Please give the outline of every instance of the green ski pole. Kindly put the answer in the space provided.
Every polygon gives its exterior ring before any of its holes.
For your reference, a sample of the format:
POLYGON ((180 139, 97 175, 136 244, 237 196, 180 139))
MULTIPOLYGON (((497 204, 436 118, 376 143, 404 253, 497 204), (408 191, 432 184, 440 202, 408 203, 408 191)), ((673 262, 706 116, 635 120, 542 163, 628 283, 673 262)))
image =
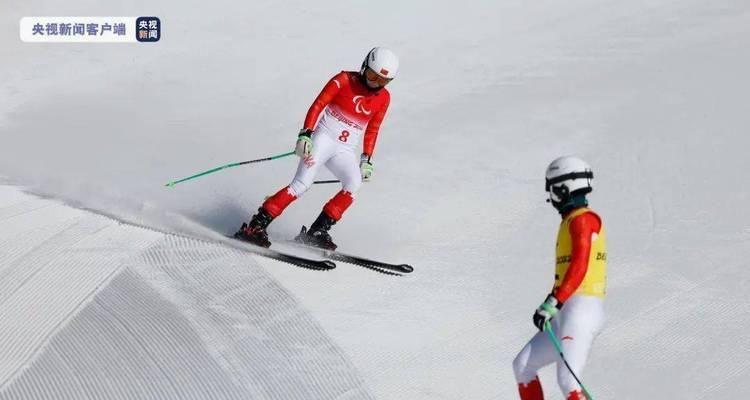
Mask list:
POLYGON ((293 150, 292 152, 285 153, 269 157, 253 160, 239 162, 233 163, 228 164, 205 171, 191 176, 168 183, 164 186, 172 187, 178 184, 190 180, 229 168, 255 163, 273 160, 289 156, 295 154, 293 150))
POLYGON ((550 321, 546 321, 544 325, 544 330, 548 335, 553 344, 558 352, 566 367, 581 387, 585 394, 589 400, 593 400, 593 398, 583 384, 579 379, 570 366, 564 356, 563 351, 561 345, 556 336, 552 328, 550 321))

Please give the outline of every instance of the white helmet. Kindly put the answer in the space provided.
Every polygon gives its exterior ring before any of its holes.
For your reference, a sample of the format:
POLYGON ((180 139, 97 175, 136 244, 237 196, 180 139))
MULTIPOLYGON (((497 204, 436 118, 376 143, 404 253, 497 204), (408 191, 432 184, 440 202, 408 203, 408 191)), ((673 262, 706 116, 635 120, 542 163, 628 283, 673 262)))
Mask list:
POLYGON ((368 68, 372 70, 381 77, 390 80, 396 77, 399 66, 399 61, 394 52, 387 48, 383 47, 375 47, 368 53, 363 62, 361 67, 360 74, 364 75, 366 69, 368 68))
POLYGON ((591 181, 593 178, 593 172, 591 166, 582 159, 572 156, 564 156, 556 159, 547 167, 545 189, 549 194, 549 198, 555 207, 560 207, 566 204, 574 194, 585 194, 592 191, 591 181))

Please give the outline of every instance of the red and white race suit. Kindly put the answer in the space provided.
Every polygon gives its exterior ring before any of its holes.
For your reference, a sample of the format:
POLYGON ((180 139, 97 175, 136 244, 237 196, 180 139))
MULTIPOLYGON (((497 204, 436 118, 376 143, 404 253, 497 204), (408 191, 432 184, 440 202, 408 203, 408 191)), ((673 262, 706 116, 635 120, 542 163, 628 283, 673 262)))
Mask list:
POLYGON ((358 72, 352 72, 342 71, 331 79, 326 85, 310 107, 305 119, 304 128, 326 134, 343 146, 347 146, 354 150, 364 134, 363 153, 372 156, 380 127, 390 102, 390 93, 384 88, 374 91, 366 86, 361 80, 358 72), (316 123, 322 111, 323 115, 316 127, 316 123))
POLYGON ((265 201, 263 207, 274 217, 280 215, 286 207, 310 188, 321 166, 325 165, 327 169, 342 182, 342 190, 325 205, 324 211, 337 221, 353 201, 354 194, 360 188, 362 181, 359 165, 360 158, 356 150, 364 137, 363 153, 372 156, 380 127, 390 102, 390 95, 387 89, 371 90, 361 80, 357 71, 342 71, 330 79, 308 110, 303 128, 313 130, 312 138, 313 148, 310 156, 300 160, 295 176, 290 184, 265 201))

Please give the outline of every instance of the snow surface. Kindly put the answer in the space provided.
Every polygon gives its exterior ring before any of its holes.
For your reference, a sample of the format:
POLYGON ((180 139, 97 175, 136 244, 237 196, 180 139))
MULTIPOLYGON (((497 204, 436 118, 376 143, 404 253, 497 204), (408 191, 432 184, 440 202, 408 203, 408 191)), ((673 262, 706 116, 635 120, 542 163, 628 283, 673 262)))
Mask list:
MULTIPOLYGON (((746 130, 750 123, 750 3, 745 0, 615 0, 430 2, 176 1, 13 1, 0 3, 0 174, 0 293, 0 398, 512 399, 517 396, 510 362, 534 331, 530 316, 551 286, 553 245, 559 218, 544 200, 542 172, 550 160, 562 154, 579 153, 595 167, 596 189, 590 200, 607 224, 610 250, 608 325, 595 344, 584 378, 596 399, 738 399, 750 396, 750 353, 747 262, 750 221, 746 130), (226 171, 167 190, 165 182, 214 166, 289 151, 310 102, 330 76, 342 69, 356 69, 366 50, 383 43, 401 55, 402 71, 390 88, 393 100, 376 149, 374 181, 364 185, 354 206, 333 232, 341 248, 415 266, 412 276, 393 278, 345 264, 330 272, 305 271, 206 240, 232 231, 271 193, 290 181, 296 161, 292 158, 226 171), (164 23, 162 42, 147 45, 25 44, 18 40, 18 19, 35 15, 158 15, 164 23)), ((315 187, 272 225, 271 234, 286 238, 314 218, 336 187, 315 187)), ((541 375, 549 399, 562 399, 550 368, 541 375)))

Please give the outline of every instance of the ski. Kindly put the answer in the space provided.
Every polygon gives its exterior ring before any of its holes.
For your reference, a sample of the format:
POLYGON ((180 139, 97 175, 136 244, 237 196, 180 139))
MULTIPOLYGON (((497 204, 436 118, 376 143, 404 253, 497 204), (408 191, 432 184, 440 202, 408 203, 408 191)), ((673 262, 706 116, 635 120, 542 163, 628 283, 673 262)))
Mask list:
POLYGON ((374 270, 385 274, 394 275, 399 275, 413 272, 413 266, 406 264, 392 264, 366 258, 362 257, 334 251, 318 249, 324 257, 333 260, 353 264, 374 270))
MULTIPOLYGON (((393 264, 353 255, 334 250, 322 249, 305 243, 298 240, 289 240, 288 243, 310 250, 315 251, 323 257, 333 260, 360 266, 389 275, 399 275, 413 272, 413 266, 406 264, 393 264)), ((306 228, 302 227, 301 235, 306 232, 306 228)))
POLYGON ((264 257, 272 259, 303 268, 314 270, 325 271, 335 269, 336 265, 333 261, 327 260, 316 260, 287 253, 272 249, 261 247, 247 241, 231 236, 226 236, 243 249, 264 257))

